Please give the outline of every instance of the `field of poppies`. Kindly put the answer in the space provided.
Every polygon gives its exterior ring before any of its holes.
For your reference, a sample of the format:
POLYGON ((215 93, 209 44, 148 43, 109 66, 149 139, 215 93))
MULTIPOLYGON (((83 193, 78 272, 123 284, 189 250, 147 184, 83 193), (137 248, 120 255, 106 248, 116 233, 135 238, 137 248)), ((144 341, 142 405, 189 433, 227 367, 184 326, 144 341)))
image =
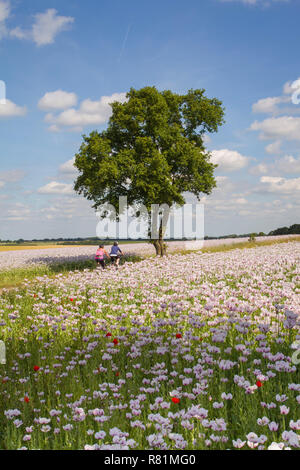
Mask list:
POLYGON ((6 346, 6 364, 0 364, 0 449, 133 449, 179 450, 184 449, 300 449, 300 346, 296 346, 300 338, 300 242, 290 242, 271 246, 217 253, 173 254, 164 259, 149 258, 137 263, 128 262, 117 270, 111 267, 103 271, 94 269, 41 277, 16 290, 4 291, 0 297, 0 339, 6 346))
MULTIPOLYGON (((41 247, 25 247, 16 251, 12 248, 3 246, 0 250, 0 274, 4 271, 9 271, 13 269, 27 268, 28 269, 36 267, 62 265, 78 265, 89 262, 93 259, 98 246, 58 246, 45 248, 41 247)), ((216 248, 217 250, 221 247, 247 242, 247 238, 229 238, 225 239, 200 240, 196 241, 167 241, 168 253, 177 253, 178 251, 208 249, 216 248)), ((141 243, 132 243, 122 244, 122 250, 130 257, 137 257, 141 256, 146 257, 155 255, 155 250, 152 244, 147 242, 141 243)), ((256 237, 257 242, 262 243, 284 242, 290 239, 296 239, 300 240, 300 236, 286 235, 281 236, 272 236, 256 237)), ((106 245, 105 248, 109 251, 111 247, 106 245)))

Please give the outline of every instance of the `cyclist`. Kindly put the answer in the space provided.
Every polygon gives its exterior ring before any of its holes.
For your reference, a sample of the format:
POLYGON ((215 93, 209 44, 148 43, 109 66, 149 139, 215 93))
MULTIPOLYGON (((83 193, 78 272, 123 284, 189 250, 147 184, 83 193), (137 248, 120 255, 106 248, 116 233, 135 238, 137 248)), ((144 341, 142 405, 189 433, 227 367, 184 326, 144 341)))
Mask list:
POLYGON ((109 255, 105 249, 104 250, 104 245, 99 245, 99 247, 97 251, 95 256, 95 260, 98 266, 98 268, 100 264, 104 270, 105 268, 104 256, 109 257, 109 255))
POLYGON ((118 269, 120 258, 123 254, 122 250, 119 248, 118 243, 119 242, 115 241, 111 249, 110 256, 113 265, 114 264, 115 264, 117 269, 118 269))

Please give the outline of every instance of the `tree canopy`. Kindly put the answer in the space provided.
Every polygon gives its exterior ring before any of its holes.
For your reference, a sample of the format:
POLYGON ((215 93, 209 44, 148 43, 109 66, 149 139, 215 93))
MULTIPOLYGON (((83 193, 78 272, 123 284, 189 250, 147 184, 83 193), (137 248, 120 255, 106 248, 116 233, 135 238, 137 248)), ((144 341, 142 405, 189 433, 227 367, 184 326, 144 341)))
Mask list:
MULTIPOLYGON (((94 131, 88 136, 84 135, 82 144, 75 158, 75 166, 80 172, 73 189, 92 201, 94 209, 105 204, 112 204, 118 211, 119 197, 127 196, 128 204, 138 206, 142 204, 150 211, 152 204, 185 205, 184 193, 191 193, 200 199, 201 194, 210 194, 216 184, 214 176, 215 165, 210 161, 210 154, 205 148, 203 134, 216 132, 224 120, 224 109, 221 101, 215 98, 206 98, 204 89, 190 90, 184 95, 174 93, 169 90, 159 91, 154 87, 145 87, 139 90, 131 89, 127 94, 127 100, 123 103, 115 102, 111 104, 112 112, 106 131, 94 131)), ((157 253, 162 247, 162 240, 156 244, 157 253)))
POLYGON ((269 235, 273 236, 278 235, 298 234, 300 234, 300 224, 295 224, 288 227, 282 227, 270 232, 269 235))

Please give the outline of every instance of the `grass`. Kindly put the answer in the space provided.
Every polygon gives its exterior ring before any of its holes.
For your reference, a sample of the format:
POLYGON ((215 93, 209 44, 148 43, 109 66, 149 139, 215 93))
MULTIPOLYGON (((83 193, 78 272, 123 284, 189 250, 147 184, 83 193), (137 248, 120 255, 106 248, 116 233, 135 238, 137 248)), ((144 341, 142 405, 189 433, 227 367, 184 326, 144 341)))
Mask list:
POLYGON ((50 276, 59 273, 66 273, 73 270, 77 269, 81 270, 92 267, 91 262, 81 262, 76 265, 69 263, 50 265, 36 266, 27 268, 17 268, 0 272, 0 288, 9 288, 21 286, 24 280, 32 280, 40 276, 46 275, 50 276))
MULTIPOLYGON (((88 259, 89 260, 74 262, 58 263, 50 265, 44 265, 21 268, 17 268, 0 272, 0 289, 20 287, 25 280, 32 280, 38 277, 46 275, 52 277, 60 273, 66 274, 72 271, 88 269, 95 269, 96 265, 95 261, 88 259)), ((135 255, 133 256, 126 256, 124 260, 121 260, 120 264, 121 264, 127 261, 136 262, 141 260, 141 257, 135 255)))

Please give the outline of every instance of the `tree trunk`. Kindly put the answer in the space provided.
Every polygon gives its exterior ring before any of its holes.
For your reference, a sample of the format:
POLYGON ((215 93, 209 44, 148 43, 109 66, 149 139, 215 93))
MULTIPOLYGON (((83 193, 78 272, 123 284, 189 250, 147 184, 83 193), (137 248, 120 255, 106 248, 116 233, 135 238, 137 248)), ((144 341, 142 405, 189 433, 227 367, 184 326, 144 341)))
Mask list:
POLYGON ((153 240, 152 243, 154 245, 156 252, 156 256, 162 255, 161 254, 161 246, 159 242, 159 240, 153 240))
POLYGON ((163 236, 163 222, 161 219, 160 223, 159 234, 159 238, 158 242, 160 247, 160 255, 162 258, 165 254, 166 256, 166 244, 164 243, 163 236))
MULTIPOLYGON (((166 255, 167 247, 167 246, 163 239, 166 227, 166 222, 164 227, 163 225, 163 219, 161 219, 160 222, 158 233, 158 237, 157 239, 151 239, 150 242, 154 245, 156 252, 156 256, 160 256, 162 257, 166 255)), ((148 233, 151 234, 151 228, 148 233)), ((155 230, 154 229, 154 233, 157 233, 155 230)))

